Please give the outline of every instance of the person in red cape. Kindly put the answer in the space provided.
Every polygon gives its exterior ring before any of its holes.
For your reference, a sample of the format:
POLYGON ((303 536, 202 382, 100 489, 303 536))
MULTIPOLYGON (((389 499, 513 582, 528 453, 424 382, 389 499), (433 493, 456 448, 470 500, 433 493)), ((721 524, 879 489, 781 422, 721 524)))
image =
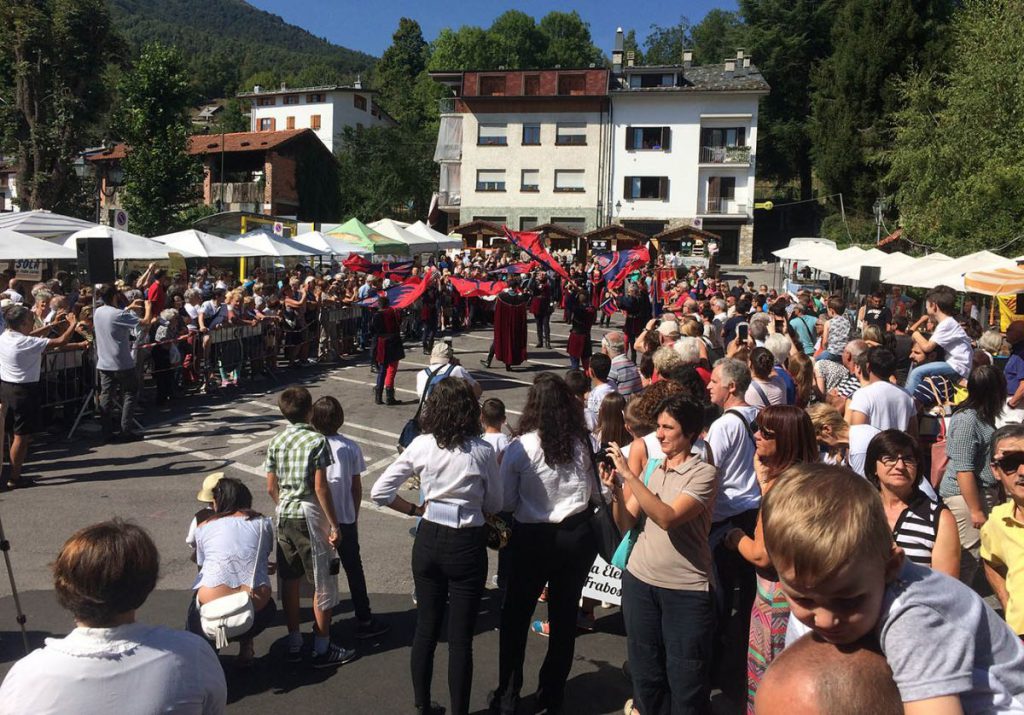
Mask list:
POLYGON ((435 339, 438 329, 438 323, 440 304, 440 295, 435 281, 431 281, 420 300, 420 316, 422 323, 422 346, 424 355, 430 355, 433 348, 435 339))
POLYGON ((527 310, 531 297, 521 292, 519 276, 511 276, 508 281, 508 288, 497 295, 494 304, 494 339, 486 360, 480 361, 489 369, 495 356, 500 361, 505 363, 506 371, 511 371, 512 366, 522 364, 527 358, 527 310))
POLYGON ((396 405, 401 403, 395 398, 395 382, 399 361, 405 357, 401 336, 401 312, 391 307, 386 294, 381 294, 378 299, 378 308, 372 317, 372 331, 375 336, 374 347, 374 362, 377 366, 377 380, 375 390, 375 404, 384 404, 383 396, 386 389, 386 405, 396 405))
POLYGON ((574 301, 567 351, 570 357, 571 367, 578 370, 581 366, 585 370, 589 369, 590 358, 592 353, 591 330, 595 320, 596 311, 593 305, 589 302, 586 291, 581 288, 574 301))

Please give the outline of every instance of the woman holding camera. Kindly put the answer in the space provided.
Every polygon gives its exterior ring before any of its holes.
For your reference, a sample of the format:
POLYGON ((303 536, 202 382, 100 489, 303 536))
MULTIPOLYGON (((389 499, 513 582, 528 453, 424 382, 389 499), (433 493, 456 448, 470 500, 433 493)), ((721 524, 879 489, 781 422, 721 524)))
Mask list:
POLYGON ((627 646, 636 708, 640 713, 703 712, 709 704, 708 685, 714 623, 714 607, 711 591, 712 558, 708 539, 715 499, 717 470, 690 452, 703 427, 703 408, 688 397, 677 395, 664 400, 657 418, 657 436, 665 458, 650 460, 643 476, 633 473, 617 443, 607 448, 616 469, 602 468, 602 480, 613 492, 613 513, 620 530, 639 529, 623 575, 622 608, 627 630, 627 646), (624 486, 629 486, 629 497, 624 492, 624 486))

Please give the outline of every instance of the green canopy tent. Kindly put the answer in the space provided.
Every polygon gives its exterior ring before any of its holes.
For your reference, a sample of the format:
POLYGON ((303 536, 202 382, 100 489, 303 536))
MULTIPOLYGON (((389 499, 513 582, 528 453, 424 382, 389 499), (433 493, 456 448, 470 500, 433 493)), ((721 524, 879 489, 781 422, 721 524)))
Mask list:
POLYGON ((327 235, 337 237, 349 242, 354 243, 372 251, 376 255, 409 256, 409 246, 401 241, 386 236, 370 228, 355 217, 348 221, 326 232, 327 235))

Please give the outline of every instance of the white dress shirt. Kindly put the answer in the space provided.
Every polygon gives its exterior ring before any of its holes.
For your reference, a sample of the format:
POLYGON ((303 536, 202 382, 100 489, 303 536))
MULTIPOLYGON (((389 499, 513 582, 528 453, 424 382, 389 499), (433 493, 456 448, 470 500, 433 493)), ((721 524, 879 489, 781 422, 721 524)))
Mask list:
POLYGON ((577 442, 572 461, 553 468, 546 463, 538 432, 529 432, 510 443, 504 454, 501 465, 501 480, 504 490, 504 511, 514 512, 515 521, 522 523, 558 523, 586 509, 596 486, 591 459, 581 442, 577 442))
POLYGON ((393 501, 400 487, 413 475, 419 475, 421 497, 427 508, 423 519, 454 528, 484 526, 484 514, 493 514, 501 511, 503 495, 499 479, 497 458, 491 445, 479 437, 470 438, 460 449, 441 449, 431 433, 417 437, 373 485, 370 497, 377 505, 386 506, 393 501))
POLYGON ((31 713, 35 715, 74 713, 78 715, 148 715, 154 713, 175 713, 183 715, 215 715, 226 711, 226 686, 224 673, 214 650, 201 638, 195 634, 142 623, 133 623, 112 628, 77 628, 64 638, 46 638, 44 647, 34 651, 14 664, 0 688, 0 715, 31 713))

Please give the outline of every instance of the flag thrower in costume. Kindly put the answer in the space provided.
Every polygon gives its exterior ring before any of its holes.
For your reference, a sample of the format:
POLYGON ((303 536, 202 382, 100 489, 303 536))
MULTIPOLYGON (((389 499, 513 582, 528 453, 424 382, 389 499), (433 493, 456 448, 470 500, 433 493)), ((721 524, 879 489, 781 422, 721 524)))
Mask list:
POLYGON ((556 261, 542 244, 539 233, 531 232, 518 232, 510 230, 507 226, 503 226, 507 238, 511 243, 543 266, 557 272, 563 279, 569 279, 569 274, 561 264, 556 261))

